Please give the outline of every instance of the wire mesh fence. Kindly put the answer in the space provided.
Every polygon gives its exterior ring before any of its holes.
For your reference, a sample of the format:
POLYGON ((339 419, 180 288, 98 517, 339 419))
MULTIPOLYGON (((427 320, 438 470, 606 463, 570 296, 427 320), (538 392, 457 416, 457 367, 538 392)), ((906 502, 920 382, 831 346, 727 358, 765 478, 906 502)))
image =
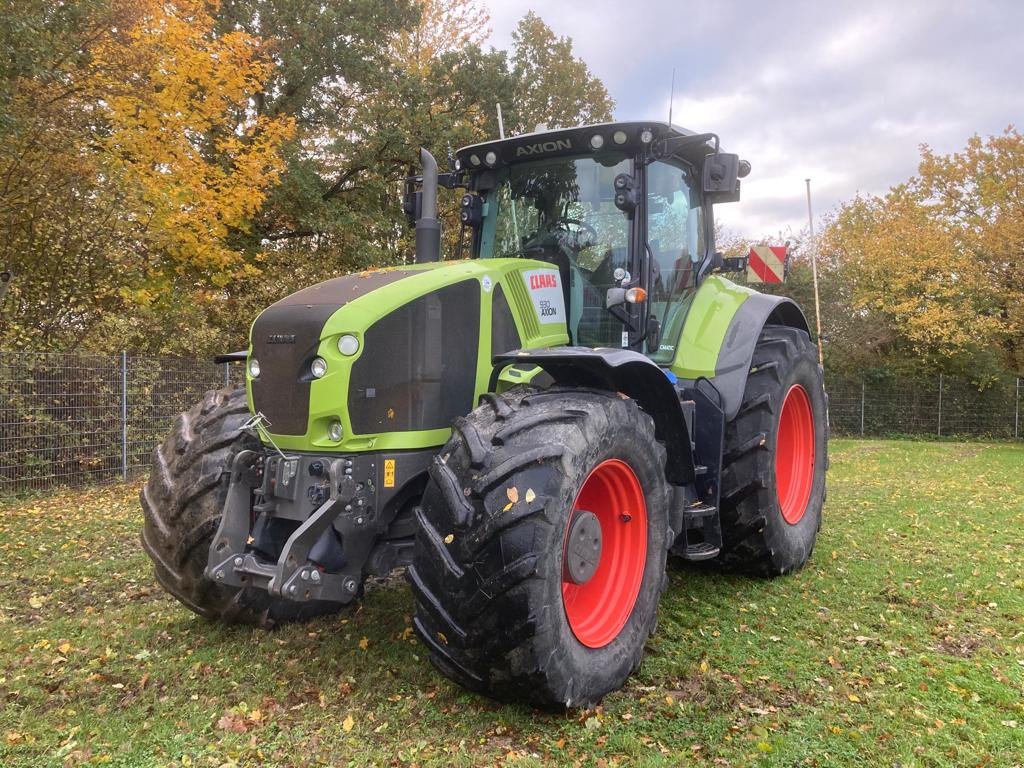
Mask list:
POLYGON ((0 494, 126 478, 148 469, 153 447, 165 436, 174 417, 200 399, 205 391, 242 382, 241 367, 176 357, 111 356, 43 353, 0 352, 0 494))
MULTIPOLYGON (((154 446, 166 436, 176 415, 198 401, 206 390, 242 384, 242 366, 173 357, 149 357, 126 354, 114 356, 43 353, 0 352, 0 495, 64 485, 76 485, 127 478, 147 471, 154 446)), ((830 398, 830 422, 833 435, 892 436, 900 435, 969 438, 1024 439, 1024 387, 1019 377, 1005 377, 981 388, 965 380, 939 376, 928 379, 877 377, 866 379, 829 375, 826 383, 830 398)))
POLYGON ((830 424, 833 434, 869 436, 924 436, 965 438, 1024 439, 1024 387, 1019 377, 1005 376, 981 387, 967 380, 939 375, 931 378, 874 377, 867 379, 832 376, 826 382, 829 399, 830 424))

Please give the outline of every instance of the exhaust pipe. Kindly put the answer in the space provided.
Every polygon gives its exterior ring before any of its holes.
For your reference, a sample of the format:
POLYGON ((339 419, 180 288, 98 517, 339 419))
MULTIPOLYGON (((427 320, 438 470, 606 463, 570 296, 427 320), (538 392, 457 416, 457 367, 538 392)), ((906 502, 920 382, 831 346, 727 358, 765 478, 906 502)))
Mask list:
POLYGON ((421 214, 415 225, 415 238, 416 242, 415 259, 417 263, 435 262, 440 260, 440 223, 437 216, 438 167, 435 159, 428 150, 421 148, 420 152, 423 174, 421 201, 421 214))

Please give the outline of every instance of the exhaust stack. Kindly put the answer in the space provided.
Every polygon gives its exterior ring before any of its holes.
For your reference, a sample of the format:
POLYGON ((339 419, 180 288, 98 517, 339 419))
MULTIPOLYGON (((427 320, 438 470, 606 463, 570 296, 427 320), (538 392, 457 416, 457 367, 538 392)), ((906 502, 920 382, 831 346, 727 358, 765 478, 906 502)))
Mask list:
POLYGON ((435 262, 440 260, 440 223, 437 217, 438 168, 436 160, 429 151, 421 148, 422 177, 421 214, 415 225, 415 236, 416 240, 415 261, 419 263, 435 262))

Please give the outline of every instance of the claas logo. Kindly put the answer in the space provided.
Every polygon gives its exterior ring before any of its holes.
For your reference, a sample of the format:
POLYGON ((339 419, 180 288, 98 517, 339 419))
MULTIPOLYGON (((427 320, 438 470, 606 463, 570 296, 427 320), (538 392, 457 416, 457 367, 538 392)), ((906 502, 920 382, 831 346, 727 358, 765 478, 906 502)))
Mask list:
POLYGON ((554 274, 548 273, 546 274, 534 274, 530 275, 530 288, 533 290, 548 288, 558 288, 557 278, 554 274))

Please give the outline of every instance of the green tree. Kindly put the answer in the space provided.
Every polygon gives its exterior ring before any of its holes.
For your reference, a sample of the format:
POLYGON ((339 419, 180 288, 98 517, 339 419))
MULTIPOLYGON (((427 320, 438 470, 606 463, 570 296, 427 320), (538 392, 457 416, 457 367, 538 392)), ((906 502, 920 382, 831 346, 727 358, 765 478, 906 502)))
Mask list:
POLYGON ((512 71, 516 89, 513 103, 514 111, 514 127, 517 132, 530 132, 538 124, 544 123, 552 127, 560 127, 608 121, 612 118, 614 103, 602 82, 591 73, 585 62, 574 56, 572 40, 568 37, 557 37, 539 16, 531 10, 519 23, 513 34, 512 71))

